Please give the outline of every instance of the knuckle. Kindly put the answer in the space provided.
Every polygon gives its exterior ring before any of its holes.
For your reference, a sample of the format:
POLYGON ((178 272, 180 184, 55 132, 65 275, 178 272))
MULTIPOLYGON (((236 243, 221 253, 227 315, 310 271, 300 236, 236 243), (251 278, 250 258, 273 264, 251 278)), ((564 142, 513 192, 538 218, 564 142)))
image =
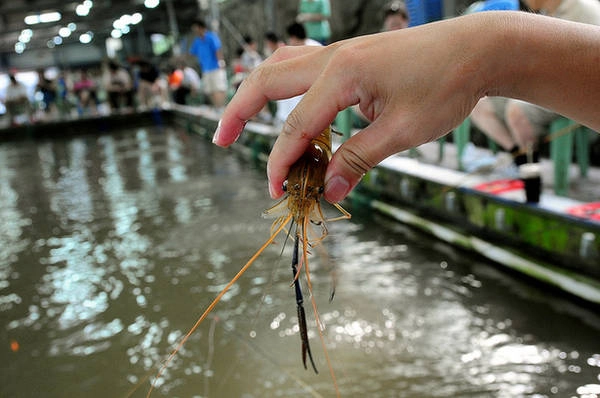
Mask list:
POLYGON ((255 69, 247 76, 243 79, 242 84, 243 86, 262 87, 270 87, 272 82, 275 75, 272 70, 272 65, 261 65, 255 69))
POLYGON ((293 48, 292 50, 289 46, 285 46, 278 48, 269 56, 268 61, 271 62, 278 62, 282 60, 287 59, 292 52, 293 48))
POLYGON ((357 176, 361 177, 367 173, 371 168, 375 166, 375 163, 371 160, 367 154, 368 152, 362 148, 358 146, 349 146, 347 145, 344 149, 340 148, 339 156, 341 161, 357 176))
POLYGON ((302 134, 302 126, 304 125, 303 118, 300 112, 296 111, 292 111, 288 116, 285 122, 281 133, 285 138, 298 139, 303 138, 305 134, 302 134))

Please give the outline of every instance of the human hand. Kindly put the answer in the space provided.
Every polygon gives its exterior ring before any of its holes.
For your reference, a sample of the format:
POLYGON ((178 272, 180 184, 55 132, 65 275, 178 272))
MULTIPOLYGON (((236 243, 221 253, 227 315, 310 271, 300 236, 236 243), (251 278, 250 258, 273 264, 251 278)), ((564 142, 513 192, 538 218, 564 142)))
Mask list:
POLYGON ((333 202, 343 199, 367 171, 389 155, 434 139, 449 131, 466 117, 479 97, 476 83, 460 77, 461 69, 466 66, 465 56, 461 50, 462 40, 456 38, 457 46, 440 45, 439 34, 453 35, 452 23, 434 27, 426 27, 361 37, 336 43, 326 47, 283 47, 244 80, 237 93, 223 113, 219 131, 213 140, 217 145, 226 146, 232 143, 243 129, 244 123, 260 110, 268 100, 287 98, 306 92, 305 96, 286 121, 271 153, 268 164, 269 189, 273 198, 283 195, 282 186, 290 167, 302 154, 310 141, 332 122, 338 112, 353 104, 359 104, 361 111, 372 121, 370 125, 344 143, 335 153, 327 170, 325 198, 333 202), (475 87, 468 90, 466 84, 475 87))
POLYGON ((325 178, 325 198, 333 203, 343 199, 367 171, 389 155, 438 138, 459 124, 471 111, 479 99, 485 95, 511 96, 533 102, 584 121, 599 113, 593 111, 600 96, 589 82, 599 77, 591 72, 596 62, 590 50, 598 46, 594 29, 550 18, 514 12, 486 12, 407 29, 356 38, 331 44, 326 47, 285 47, 279 50, 246 78, 225 110, 213 140, 217 145, 227 146, 234 142, 242 131, 246 121, 259 112, 267 101, 292 97, 304 93, 304 97, 287 119, 270 155, 267 170, 271 197, 276 198, 283 194, 282 186, 290 167, 302 154, 312 139, 331 123, 339 111, 356 104, 372 123, 341 145, 331 159, 325 178), (573 52, 573 40, 586 41, 577 50, 576 63, 561 54, 573 52), (556 29, 560 29, 564 37, 549 34, 556 29), (578 96, 587 100, 575 101, 578 96))
POLYGON ((310 15, 305 13, 301 13, 296 16, 296 22, 301 24, 310 20, 309 16, 310 15))

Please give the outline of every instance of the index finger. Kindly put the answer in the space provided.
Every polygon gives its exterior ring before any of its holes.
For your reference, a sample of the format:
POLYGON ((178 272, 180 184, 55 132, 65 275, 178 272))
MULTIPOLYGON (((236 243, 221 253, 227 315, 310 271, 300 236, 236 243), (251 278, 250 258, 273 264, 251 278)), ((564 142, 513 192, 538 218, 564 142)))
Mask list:
POLYGON ((225 109, 213 138, 213 143, 225 147, 235 142, 241 133, 247 121, 259 112, 269 100, 289 98, 304 93, 310 86, 319 72, 309 66, 311 61, 307 58, 312 54, 325 48, 313 46, 287 46, 278 50, 249 75, 244 80, 236 93, 225 109))
POLYGON ((335 48, 328 58, 322 61, 323 65, 319 69, 320 73, 302 99, 288 117, 284 125, 281 133, 277 139, 269 157, 267 168, 270 194, 274 199, 284 194, 282 187, 291 167, 302 155, 311 141, 330 125, 340 111, 359 102, 359 98, 355 91, 356 83, 356 74, 351 72, 343 73, 345 57, 337 58, 335 48))

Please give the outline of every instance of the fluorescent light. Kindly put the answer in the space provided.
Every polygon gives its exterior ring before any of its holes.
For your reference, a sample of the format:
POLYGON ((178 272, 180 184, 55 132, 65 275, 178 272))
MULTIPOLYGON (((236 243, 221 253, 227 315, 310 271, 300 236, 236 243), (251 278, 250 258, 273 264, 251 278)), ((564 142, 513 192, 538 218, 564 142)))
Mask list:
POLYGON ((17 54, 19 54, 23 53, 26 47, 26 45, 25 44, 21 42, 17 42, 14 47, 17 54))
POLYGON ((72 22, 67 25, 67 26, 71 31, 75 31, 77 27, 78 26, 74 23, 72 22))
POLYGON ((60 36, 56 36, 53 38, 53 42, 57 45, 61 45, 63 41, 61 37, 60 36))
POLYGON ((29 15, 24 18, 24 22, 29 25, 32 25, 42 23, 46 23, 55 22, 59 21, 62 17, 60 13, 56 11, 49 12, 40 14, 35 14, 29 15))
POLYGON ((60 20, 62 16, 59 12, 53 11, 54 12, 50 12, 44 13, 39 15, 39 19, 40 23, 45 23, 56 22, 60 20))
POLYGON ((40 20, 39 15, 29 15, 24 18, 24 22, 28 25, 32 25, 40 23, 40 20))
POLYGON ((113 29, 111 32, 111 37, 117 39, 121 37, 123 33, 118 29, 113 29))

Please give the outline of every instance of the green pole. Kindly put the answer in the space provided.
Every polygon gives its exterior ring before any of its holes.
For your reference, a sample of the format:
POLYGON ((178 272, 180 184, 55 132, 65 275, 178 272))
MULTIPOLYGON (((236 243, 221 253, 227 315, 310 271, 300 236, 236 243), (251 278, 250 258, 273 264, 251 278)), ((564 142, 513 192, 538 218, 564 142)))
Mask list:
POLYGON ((335 127, 338 132, 342 134, 343 138, 343 142, 351 137, 352 123, 352 112, 351 108, 347 108, 337 114, 335 121, 335 127))

